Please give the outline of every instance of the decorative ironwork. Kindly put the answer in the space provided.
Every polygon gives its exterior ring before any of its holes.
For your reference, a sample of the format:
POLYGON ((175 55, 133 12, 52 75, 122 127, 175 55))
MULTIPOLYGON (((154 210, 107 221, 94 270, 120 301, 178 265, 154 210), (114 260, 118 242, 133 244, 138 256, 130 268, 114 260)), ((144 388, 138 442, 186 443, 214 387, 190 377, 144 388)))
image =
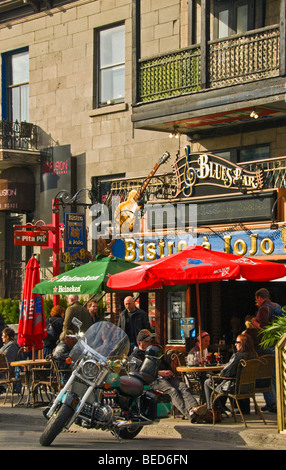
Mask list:
POLYGON ((249 171, 255 171, 259 168, 263 169, 264 179, 264 189, 279 188, 286 188, 286 156, 284 157, 279 157, 267 159, 256 160, 252 162, 246 162, 242 164, 238 164, 249 171))
POLYGON ((209 49, 209 74, 210 88, 214 88, 263 79, 279 75, 279 27, 273 28, 264 28, 261 32, 251 33, 247 33, 242 36, 237 36, 221 41, 211 42, 209 49))
POLYGON ((2 120, 0 123, 0 149, 25 150, 36 150, 38 141, 38 128, 34 124, 26 122, 18 122, 17 120, 13 122, 6 120, 2 120))
POLYGON ((200 90, 200 47, 194 47, 175 52, 162 56, 155 57, 147 60, 140 61, 139 90, 140 101, 151 101, 155 99, 163 99, 172 96, 187 94, 200 90))
MULTIPOLYGON (((270 27, 260 29, 229 38, 208 43, 207 70, 209 79, 208 88, 216 88, 263 79, 279 75, 279 64, 280 56, 279 52, 280 36, 279 26, 275 25, 270 27)), ((175 96, 190 94, 201 90, 201 50, 199 44, 191 47, 170 53, 139 61, 139 101, 144 102, 160 100, 175 96)))
MULTIPOLYGON (((145 199, 147 201, 155 201, 162 200, 171 199, 173 193, 176 187, 176 183, 174 175, 171 173, 166 173, 168 174, 153 176, 144 193, 145 199)), ((108 206, 111 206, 112 202, 112 197, 118 196, 121 202, 127 199, 127 198, 131 190, 137 190, 141 188, 146 178, 141 178, 113 180, 112 179, 111 184, 110 191, 102 196, 102 202, 108 206)))

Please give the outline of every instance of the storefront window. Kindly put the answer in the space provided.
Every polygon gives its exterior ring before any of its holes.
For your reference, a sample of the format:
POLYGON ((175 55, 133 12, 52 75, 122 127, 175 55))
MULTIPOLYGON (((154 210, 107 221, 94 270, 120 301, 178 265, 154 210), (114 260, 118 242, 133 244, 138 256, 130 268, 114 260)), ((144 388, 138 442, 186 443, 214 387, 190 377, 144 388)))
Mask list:
POLYGON ((168 301, 167 305, 168 311, 168 320, 167 329, 168 343, 184 343, 185 339, 181 337, 181 325, 180 321, 182 317, 185 317, 185 292, 177 292, 168 294, 168 301))

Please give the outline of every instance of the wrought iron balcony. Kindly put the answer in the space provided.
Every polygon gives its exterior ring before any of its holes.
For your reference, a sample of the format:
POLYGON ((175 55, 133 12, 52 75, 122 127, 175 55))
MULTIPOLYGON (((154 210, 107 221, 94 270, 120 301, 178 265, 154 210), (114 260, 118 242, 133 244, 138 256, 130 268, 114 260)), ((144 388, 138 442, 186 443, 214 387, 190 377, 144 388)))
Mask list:
POLYGON ((256 171, 259 166, 263 169, 264 177, 264 189, 277 189, 286 188, 286 156, 283 157, 278 157, 269 159, 265 159, 257 160, 251 162, 247 162, 240 164, 245 170, 252 171, 256 171))
POLYGON ((38 140, 38 128, 34 124, 26 122, 19 122, 17 121, 13 122, 6 120, 2 120, 0 123, 0 150, 17 150, 22 151, 33 150, 37 150, 38 140))
MULTIPOLYGON (((211 89, 218 88, 279 76, 280 56, 280 33, 279 24, 255 30, 228 38, 208 42, 207 67, 207 88, 211 89)), ((139 79, 138 102, 149 102, 194 93, 203 89, 201 82, 201 48, 199 44, 182 50, 139 61, 139 79)))

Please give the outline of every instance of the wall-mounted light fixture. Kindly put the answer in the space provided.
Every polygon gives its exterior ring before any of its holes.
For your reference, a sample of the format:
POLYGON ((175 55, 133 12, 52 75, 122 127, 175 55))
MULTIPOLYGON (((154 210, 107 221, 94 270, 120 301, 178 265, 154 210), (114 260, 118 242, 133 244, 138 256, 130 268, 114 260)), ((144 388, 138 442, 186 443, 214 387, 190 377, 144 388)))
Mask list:
POLYGON ((250 117, 256 119, 260 118, 259 117, 258 113, 256 111, 254 107, 251 113, 250 112, 250 117))
POLYGON ((174 126, 174 128, 173 133, 172 131, 169 135, 169 138, 176 138, 178 139, 181 135, 178 131, 178 127, 176 126, 174 126))

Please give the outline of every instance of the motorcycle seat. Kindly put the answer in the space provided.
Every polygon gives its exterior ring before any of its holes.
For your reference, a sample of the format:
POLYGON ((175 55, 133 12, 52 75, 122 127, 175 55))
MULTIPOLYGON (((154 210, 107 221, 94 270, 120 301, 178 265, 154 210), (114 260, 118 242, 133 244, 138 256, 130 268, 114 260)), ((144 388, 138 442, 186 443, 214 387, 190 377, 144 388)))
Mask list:
POLYGON ((130 376, 135 377, 140 380, 145 384, 143 385, 149 385, 155 381, 154 377, 143 373, 130 372, 130 376))
POLYGON ((144 387, 143 381, 138 376, 134 376, 130 374, 130 376, 121 376, 120 379, 120 390, 126 395, 136 397, 141 395, 143 391, 144 387))

